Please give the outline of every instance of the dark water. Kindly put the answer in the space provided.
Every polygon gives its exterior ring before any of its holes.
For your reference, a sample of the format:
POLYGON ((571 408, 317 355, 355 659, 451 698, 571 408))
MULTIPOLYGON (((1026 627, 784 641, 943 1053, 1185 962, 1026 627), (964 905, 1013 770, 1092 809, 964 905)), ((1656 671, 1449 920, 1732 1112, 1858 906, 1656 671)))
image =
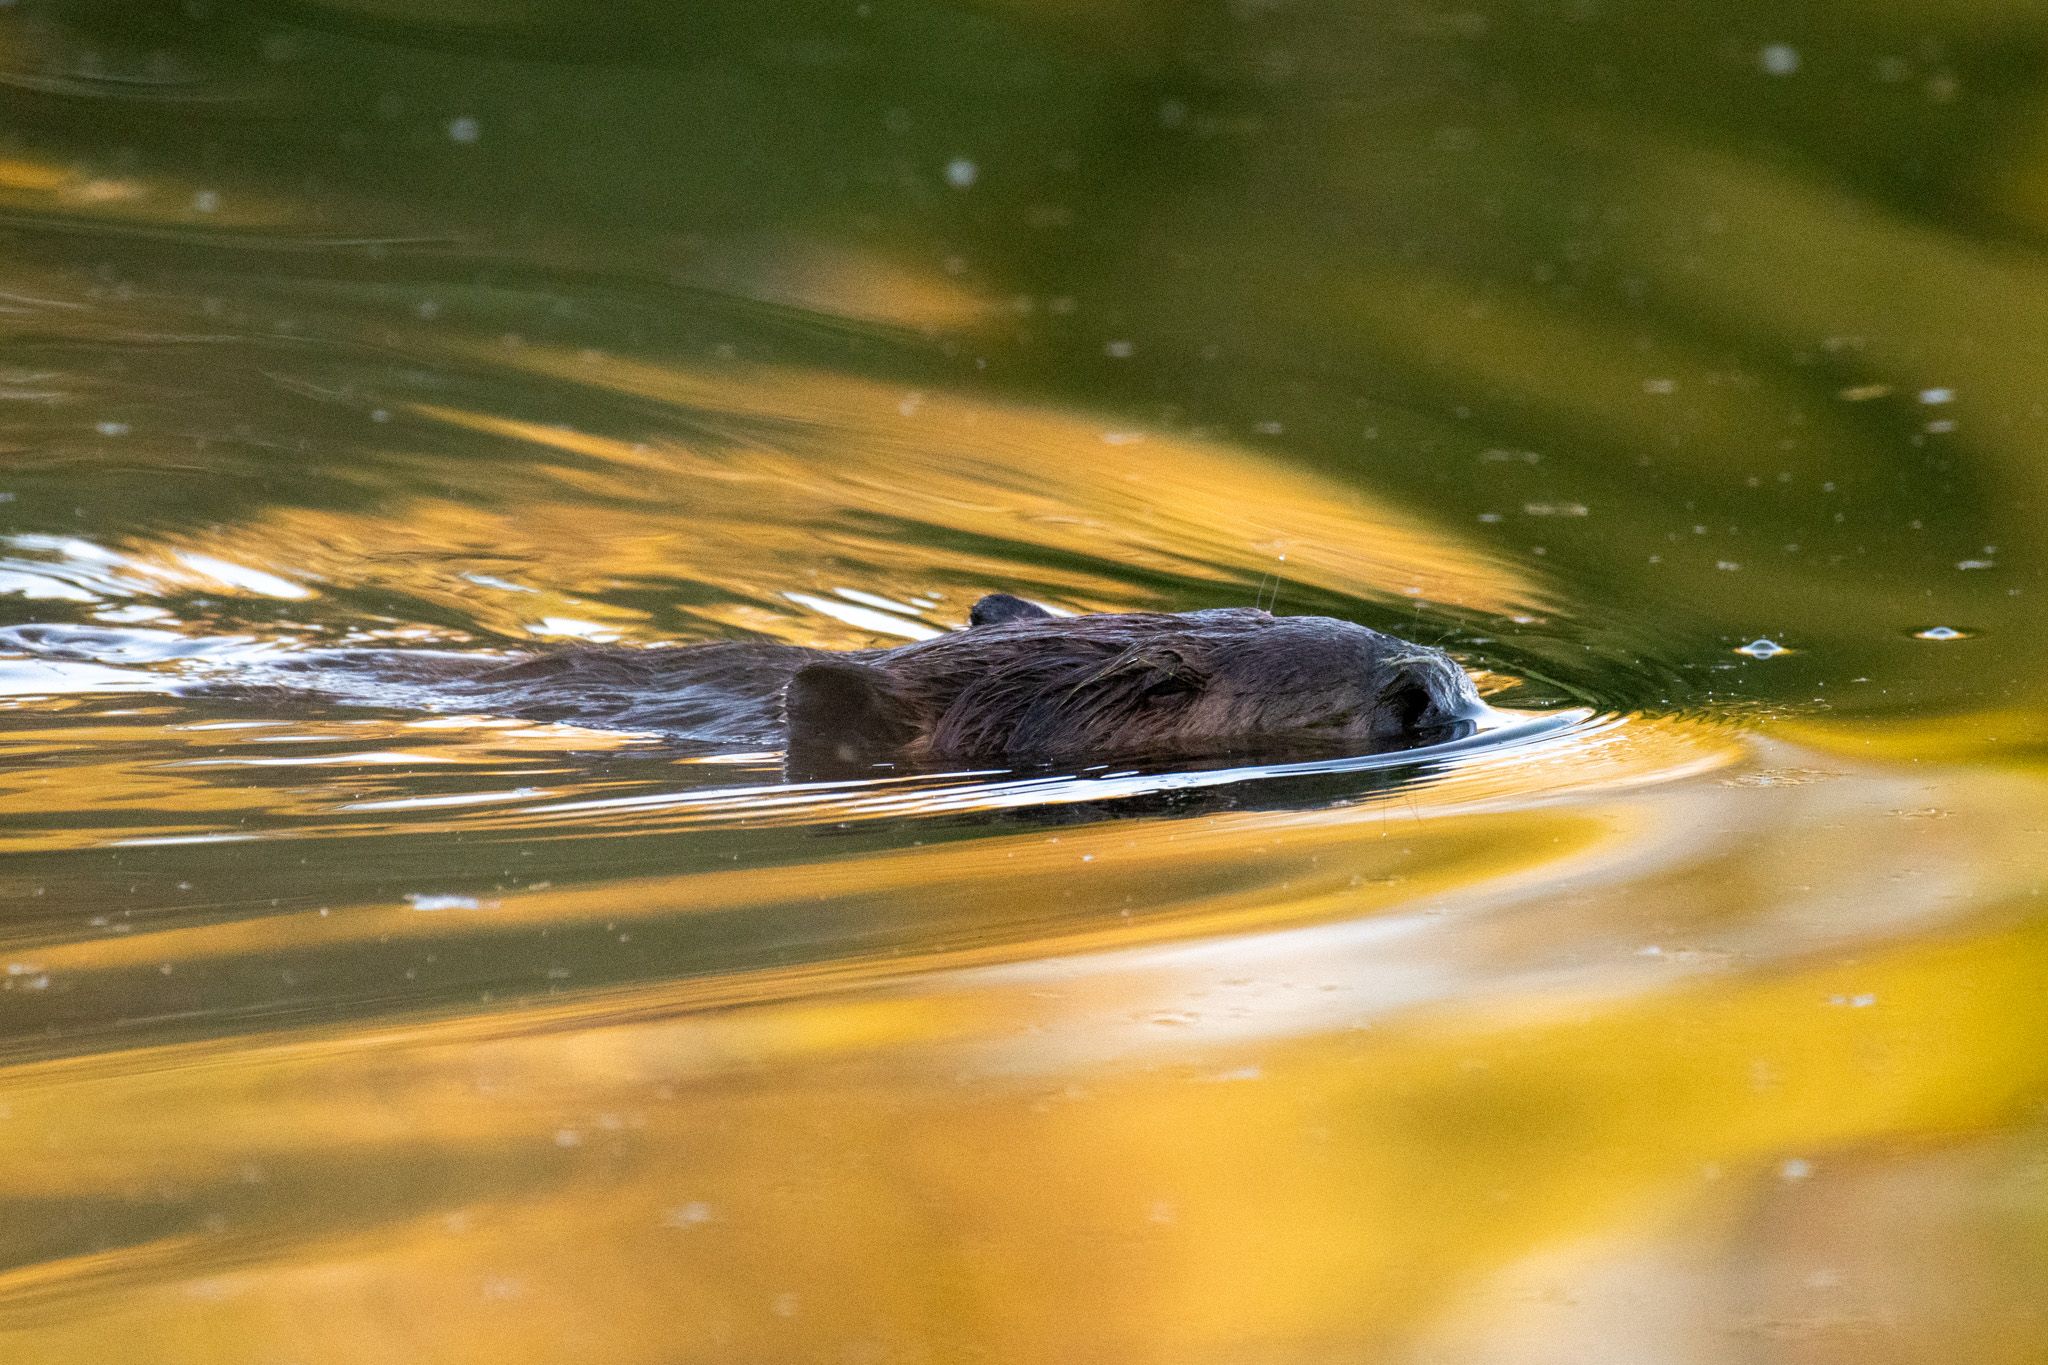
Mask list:
POLYGON ((2048 1054, 2042 498, 2048 481, 2048 26, 2024 5, 1327 4, 1041 3, 18 3, 0 7, 0 852, 0 1354, 30 1362, 683 1361, 2036 1361, 2048 1347, 2048 1054), (1330 762, 939 772, 791 783, 775 753, 684 753, 654 738, 469 715, 179 691, 331 646, 508 651, 552 640, 768 639, 845 648, 953 629, 994 589, 1081 611, 1250 605, 1341 616, 1451 648, 1506 715, 1464 745, 1330 762))

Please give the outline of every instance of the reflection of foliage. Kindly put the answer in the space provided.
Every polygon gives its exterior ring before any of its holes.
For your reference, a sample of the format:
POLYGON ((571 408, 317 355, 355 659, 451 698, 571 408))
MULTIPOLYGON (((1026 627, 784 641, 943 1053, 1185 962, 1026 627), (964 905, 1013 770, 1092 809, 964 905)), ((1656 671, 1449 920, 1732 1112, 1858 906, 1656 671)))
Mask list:
POLYGON ((1126 218, 1142 273, 1119 278, 1110 298, 1147 314, 1154 377, 1200 368, 1214 403, 1282 423, 1296 445, 1440 509, 1502 515, 1514 549, 1536 547, 1587 596, 1625 597, 1713 637, 1755 624, 1825 646, 1847 673, 1933 669, 1898 640, 1924 614, 1996 623, 2011 649, 2022 632, 2009 578, 1959 575, 1956 565, 2038 542, 2024 507, 2038 496, 2030 427, 2038 267, 2022 252, 1983 245, 1982 209, 2007 148, 1983 138, 1988 117, 2031 116, 2036 94, 2004 55, 2028 30, 1994 21, 1930 47, 1909 18, 1867 14, 1753 32, 1714 8, 1609 7, 1569 24, 1483 7, 1444 27, 1365 18, 1334 36, 1315 7, 1275 11, 1258 47, 1294 59, 1262 92, 1266 112, 1249 129, 1214 121, 1205 134, 1237 158, 1211 161, 1230 191, 1197 176, 1126 218), (1362 439, 1388 406, 1441 416, 1433 442, 1362 439), (1757 61, 1767 41, 1806 51, 1796 76, 1771 77, 1757 61), (1534 522, 1520 511, 1566 498, 1592 508, 1583 523, 1534 522), (1487 466, 1485 451, 1529 449, 1540 464, 1487 466), (1917 394, 1957 392, 1954 407, 1931 412, 1917 394))
MULTIPOLYGON (((1916 874, 1895 830, 1829 846, 1772 819, 1843 815, 1879 793, 1843 775, 1755 804, 1753 789, 1668 789, 1664 814, 1692 822, 1701 798, 1764 818, 1726 865, 1663 864, 1688 913, 1657 925, 1664 951, 1642 955, 1642 883, 1585 874, 1638 862, 1661 834, 1602 835, 1610 820, 1534 815, 1512 843, 1490 821, 1431 817, 1415 859, 1357 829, 1356 812, 1269 824, 1261 850, 1226 825, 1102 827, 1069 848, 1034 837, 954 846, 932 865, 910 852, 791 875, 790 901, 849 895, 911 920, 927 887, 967 966, 1005 958, 973 929, 1035 908, 969 890, 1058 872, 1086 850, 1103 859, 1105 903, 1196 871, 1180 839, 1192 833, 1231 875, 1186 901, 1266 932, 1148 952, 1145 920, 1063 911, 1059 922, 1122 952, 889 983, 904 965, 883 950, 843 974, 806 966, 580 994, 395 1028, 328 1022, 281 1039, 44 1063, 11 1098, 4 1169, 18 1201, 98 1200, 88 1231, 29 1219, 21 1243, 39 1269, 14 1291, 45 1310, 0 1322, 43 1360, 96 1362, 129 1344, 166 1363, 297 1347, 316 1318, 362 1357, 468 1361, 483 1341, 504 1361, 818 1358, 852 1335, 910 1358, 1315 1360, 1438 1337, 1495 1348, 1612 1331, 1573 1294, 1501 1292, 1502 1277, 1587 1283, 1660 1255, 1691 1259, 1684 1282, 1640 1286, 1627 1307, 1708 1360, 1747 1360, 1759 1292, 1815 1341, 1858 1338, 1803 1255, 1884 1280, 1886 1337, 1940 1359, 1936 1339, 1999 1342, 2019 1362, 2043 1344, 2029 1288, 2042 1256, 2038 1191, 2042 930, 2004 915, 2031 872, 1984 883, 1988 918, 1965 932, 1897 940, 1756 897, 1772 875, 1808 878, 1819 898, 1916 874), (194 1294, 224 1284, 202 1337, 170 1333, 194 1294), (1410 874, 1454 914, 1414 922, 1410 874), (1865 1243, 1838 1235, 1844 1218, 1902 1234, 1865 1243), (1759 1289, 1759 1255, 1799 1268, 1759 1289), (1787 955, 1761 971, 1745 959, 1766 942, 1787 955), (392 1315, 394 1298, 435 1311, 392 1315)), ((616 890, 516 897, 460 928, 371 904, 300 929, 370 954, 394 931, 458 958, 462 940, 544 928, 593 932, 621 902, 616 890)), ((634 927, 763 908, 764 878, 720 872, 633 888, 634 927)), ((170 952, 183 971, 272 962, 273 924, 90 947, 143 971, 170 952)), ((1986 841, 2007 838, 2038 793, 2033 779, 1944 789, 1986 841)), ((85 950, 46 963, 98 986, 85 950)), ((1912 893, 1947 903, 1954 887, 1938 875, 1912 893)))
MULTIPOLYGON (((1904 631, 1953 617, 2014 648, 2020 622, 2006 573, 1958 573, 1957 563, 2021 559, 2035 548, 2031 398, 2035 265, 2023 247, 1988 245, 2030 201, 2032 141, 2008 131, 2036 115, 2033 20, 1993 3, 1945 13, 1938 36, 1911 7, 1836 4, 1762 19, 1713 7, 1628 4, 1542 14, 1501 3, 1444 11, 1146 4, 845 7, 491 4, 399 8, 365 1, 299 5, 202 21, 81 6, 40 16, 20 63, 77 74, 87 47, 120 70, 179 72, 178 90, 261 92, 220 106, 203 124, 168 127, 116 80, 65 103, 16 83, 49 150, 133 136, 147 165, 124 171, 133 200, 103 175, 57 192, 72 215, 175 222, 188 238, 224 229, 356 231, 392 240, 371 275, 411 270, 433 297, 476 283, 554 298, 600 343, 666 351, 719 327, 672 324, 706 304, 675 281, 795 304, 791 316, 876 318, 895 296, 970 294, 974 307, 915 308, 930 344, 837 352, 827 363, 891 369, 931 384, 978 354, 1014 387, 1280 437, 1289 453, 1463 525, 1484 514, 1504 550, 1563 575, 1588 630, 1620 604, 1718 650, 1766 631, 1825 647, 1843 669, 1960 696, 1904 631), (439 235, 488 246, 490 264, 406 243, 439 235), (1572 525, 1523 512, 1562 502, 1591 509, 1572 525), (1932 388, 1958 395, 1940 414, 1914 400, 1932 388), (1533 465, 1487 463, 1500 448, 1531 451, 1533 465), (974 165, 970 188, 947 185, 948 165, 974 165)), ((797 327, 753 343, 777 358, 821 352, 797 327)), ((545 310, 510 325, 529 335, 566 330, 545 310)), ((1750 680, 1812 695, 1785 667, 1750 680)))
POLYGON ((806 790, 626 744, 407 715, 221 721, 210 703, 61 698, 1 714, 0 816, 10 820, 1 1181, 13 1203, 0 1356, 41 1360, 954 1360, 1529 1359, 1532 1340, 1611 1358, 1616 1337, 1747 1362, 1869 1354, 1857 1301, 1899 1358, 2038 1359, 2041 1200, 2041 380, 2048 367, 2040 14, 2018 2, 1401 4, 852 0, 322 0, 211 6, 136 1, 0 6, 1 506, 11 613, 270 639, 754 634, 843 644, 888 615, 928 630, 988 587, 1084 606, 1245 602, 1286 553, 1286 605, 1489 636, 1481 651, 1641 708, 1723 693, 1916 707, 1912 725, 1807 718, 1740 770, 1735 729, 1682 719, 1609 725, 1384 794, 1041 825, 991 818, 1028 780, 806 790), (1764 630, 1800 648, 1766 664, 1726 653, 1764 630), (1931 719, 1929 705, 1997 692, 2001 708, 1931 719), (1936 622, 1980 629, 1950 645, 1905 638, 1936 622))

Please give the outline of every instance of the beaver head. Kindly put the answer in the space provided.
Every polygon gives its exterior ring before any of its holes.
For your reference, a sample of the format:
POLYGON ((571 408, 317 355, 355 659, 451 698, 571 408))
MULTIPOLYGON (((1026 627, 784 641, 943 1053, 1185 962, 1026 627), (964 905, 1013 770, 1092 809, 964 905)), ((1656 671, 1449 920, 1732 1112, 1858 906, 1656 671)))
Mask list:
POLYGON ((1447 653, 1326 617, 1278 617, 1254 608, 1060 617, 1013 597, 995 594, 976 604, 969 629, 885 651, 868 651, 809 662, 792 676, 784 697, 790 755, 798 762, 857 763, 889 758, 1020 760, 1219 752, 1310 746, 1361 751, 1402 747, 1466 734, 1483 708, 1469 678, 1447 653))

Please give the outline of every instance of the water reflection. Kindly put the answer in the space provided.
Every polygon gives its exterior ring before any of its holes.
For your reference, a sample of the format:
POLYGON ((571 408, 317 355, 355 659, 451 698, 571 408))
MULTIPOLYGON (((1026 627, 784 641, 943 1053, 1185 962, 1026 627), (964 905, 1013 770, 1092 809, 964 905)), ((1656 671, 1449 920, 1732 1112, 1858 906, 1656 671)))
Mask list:
POLYGON ((1407 8, 1045 3, 749 6, 329 0, 290 6, 0 5, 0 929, 0 1337, 19 1360, 1558 1360, 1633 1354, 1711 1362, 2039 1357, 2043 759, 2038 569, 2041 33, 2020 7, 1831 3, 1764 17, 1724 5, 1407 8), (1523 720, 1466 747, 1348 762, 786 781, 778 759, 422 708, 180 688, 338 646, 502 652, 553 639, 691 640, 739 634, 838 648, 943 631, 988 589, 1085 609, 1241 605, 1261 597, 1446 644, 1523 720))
MULTIPOLYGON (((1422 872, 1426 854, 1392 864, 1424 884, 1345 893, 1342 913, 1288 929, 1268 885, 1245 910, 1271 927, 1167 947, 1127 946, 871 984, 800 964, 694 987, 672 984, 512 1011, 470 1009, 429 1027, 324 1030, 271 1046, 192 1044, 22 1070, 7 1125, 23 1197, 114 1179, 84 1227, 50 1226, 9 1296, 16 1332, 63 1360, 203 1314, 211 1341, 254 1353, 291 1344, 309 1312, 344 1325, 351 1352, 393 1346, 448 1359, 487 1340, 514 1358, 683 1355, 875 1352, 1036 1357, 1117 1348, 1188 1356, 1505 1348, 1533 1332, 1554 1351, 1604 1330, 1627 1287, 1681 1268, 1685 1285, 1655 1322, 1708 1352, 1860 1341, 1868 1329, 1844 1304, 1909 1311, 1833 1233, 1827 1209, 1949 1169, 1971 1185, 2025 1182, 2038 1094, 2039 930, 2015 911, 2013 879, 1970 889, 1990 910, 1968 928, 1929 937, 1908 923, 1850 925, 1834 901, 1864 885, 1924 881, 1926 912, 1953 900, 1934 827, 1890 822, 1889 843, 1834 850, 1761 832, 1795 818, 1847 819, 1883 796, 1841 770, 1823 781, 1762 788, 1703 777, 1657 804, 1683 828, 1776 791, 1747 845, 1777 862, 1680 921, 1641 922, 1644 888, 1662 876, 1701 886, 1700 865, 1646 869, 1642 801, 1586 812, 1604 830, 1548 868, 1422 872), (1754 1256, 1808 1267, 1753 1297, 1754 1256), (399 1292, 435 1311, 403 1323, 375 1306, 399 1292), (1759 884, 1813 888, 1760 907, 1759 884)), ((1357 843, 1267 830, 1268 866, 1296 876, 1357 843)), ((2018 1285, 2023 1266, 1983 1240, 2007 1227, 1954 1216, 1946 1245, 2018 1285)), ((1975 1294, 1999 1332, 2026 1332, 2009 1299, 1975 1294)))

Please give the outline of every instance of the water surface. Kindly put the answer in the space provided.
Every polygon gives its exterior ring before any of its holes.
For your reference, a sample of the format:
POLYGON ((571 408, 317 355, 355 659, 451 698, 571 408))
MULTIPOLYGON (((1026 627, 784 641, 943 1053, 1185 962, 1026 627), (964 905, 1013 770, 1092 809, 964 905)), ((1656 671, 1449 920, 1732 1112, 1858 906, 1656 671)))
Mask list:
POLYGON ((1460 9, 1003 2, 758 6, 333 0, 235 7, 23 3, 0 11, 0 1189, 0 1342, 20 1361, 1557 1361, 2034 1361, 2045 1350, 2048 716, 2042 692, 2044 33, 2025 7, 1488 5, 1460 9), (1442 643, 1475 672, 1504 722, 1466 744, 1349 759, 918 772, 796 783, 778 756, 434 709, 190 688, 334 646, 505 652, 548 642, 766 639, 837 648, 925 638, 998 589, 1078 612, 1277 604, 1442 643))

